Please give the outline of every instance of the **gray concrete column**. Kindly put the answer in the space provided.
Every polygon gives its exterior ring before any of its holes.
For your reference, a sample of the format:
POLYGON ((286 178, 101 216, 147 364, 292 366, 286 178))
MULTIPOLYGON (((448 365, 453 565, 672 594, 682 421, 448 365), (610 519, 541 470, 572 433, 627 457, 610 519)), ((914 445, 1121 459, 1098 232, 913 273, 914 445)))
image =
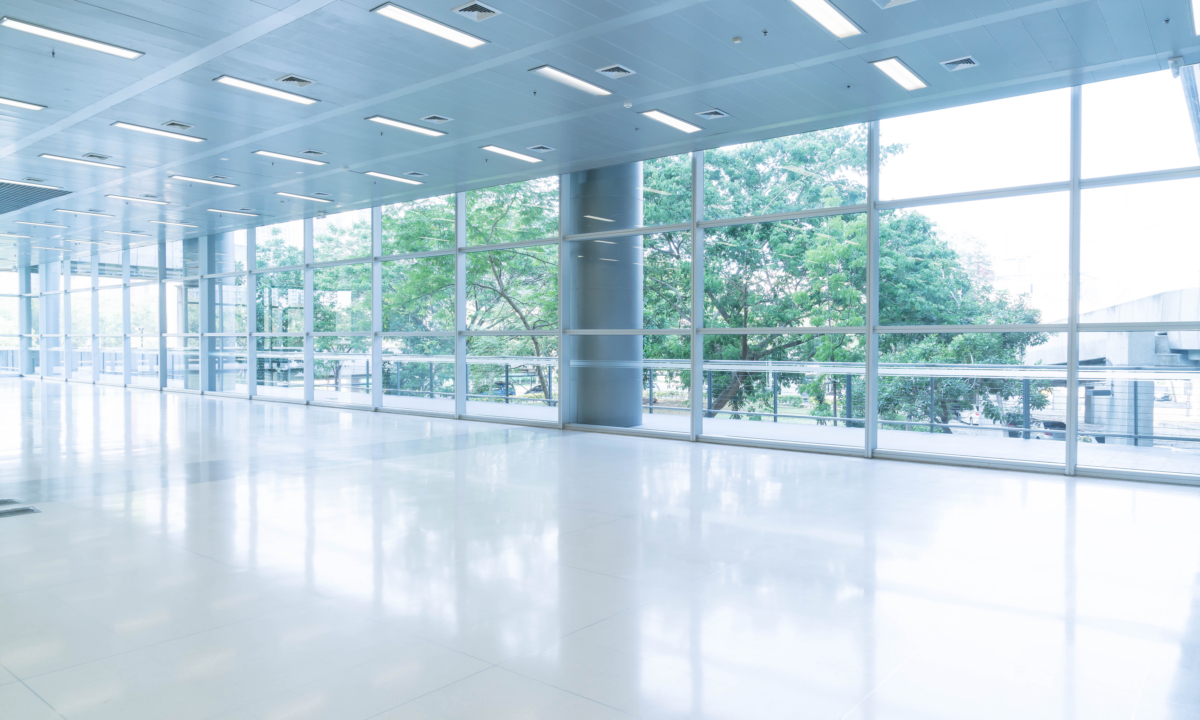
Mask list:
MULTIPOLYGON (((568 327, 574 329, 642 329, 643 300, 642 236, 565 243, 564 252, 572 264, 568 327)), ((642 423, 642 336, 570 336, 572 343, 570 380, 575 412, 574 422, 615 427, 634 427, 642 423)), ((570 194, 568 234, 591 233, 641 226, 643 222, 642 162, 571 173, 567 190, 570 194)))

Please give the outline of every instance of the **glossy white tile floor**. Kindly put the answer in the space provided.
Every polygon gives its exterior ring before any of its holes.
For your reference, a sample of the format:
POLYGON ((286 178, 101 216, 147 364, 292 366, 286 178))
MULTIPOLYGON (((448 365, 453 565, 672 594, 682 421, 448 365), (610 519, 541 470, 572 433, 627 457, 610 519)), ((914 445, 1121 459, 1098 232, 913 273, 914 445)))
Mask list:
POLYGON ((34 501, 43 513, 0 519, 0 717, 5 719, 271 719, 802 718, 897 720, 1016 718, 1200 718, 1200 489, 964 469, 399 416, 90 386, 0 379, 0 497, 34 501))

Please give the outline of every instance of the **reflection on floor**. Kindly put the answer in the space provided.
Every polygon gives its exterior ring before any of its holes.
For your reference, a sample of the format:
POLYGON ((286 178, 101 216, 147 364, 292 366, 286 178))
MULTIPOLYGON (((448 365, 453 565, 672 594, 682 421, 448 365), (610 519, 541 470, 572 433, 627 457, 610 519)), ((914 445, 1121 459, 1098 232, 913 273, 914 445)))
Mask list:
POLYGON ((985 718, 1178 719, 1200 717, 1200 489, 922 465, 208 397, 9 379, 0 380, 0 497, 35 502, 42 513, 0 519, 0 717, 118 719, 681 718, 981 719, 985 718))

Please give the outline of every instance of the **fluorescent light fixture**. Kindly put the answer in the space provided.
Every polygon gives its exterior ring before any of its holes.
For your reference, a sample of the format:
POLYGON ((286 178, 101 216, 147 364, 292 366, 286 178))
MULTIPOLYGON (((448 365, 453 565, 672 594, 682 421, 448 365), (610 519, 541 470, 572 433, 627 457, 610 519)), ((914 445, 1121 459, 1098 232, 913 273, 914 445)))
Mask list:
POLYGON ((169 203, 165 201, 157 200, 153 199, 119 195, 114 194, 110 194, 105 196, 109 198, 124 200, 127 201, 144 203, 158 205, 168 205, 169 203))
POLYGON ((642 115, 687 133, 692 133, 702 131, 701 127, 675 117, 657 110, 652 110, 639 113, 642 115))
POLYGON ((127 59, 136 59, 145 53, 120 47, 17 20, 4 16, 0 21, 0 26, 6 27, 28 33, 127 59))
POLYGON ((894 81, 906 90, 911 91, 927 87, 926 83, 896 57, 885 59, 870 63, 887 75, 894 81))
POLYGON ((229 188, 238 187, 238 185, 224 182, 207 179, 203 179, 186 176, 173 175, 169 177, 172 179, 229 188))
POLYGON ((150 223, 155 224, 170 226, 184 227, 189 228, 195 228, 199 227, 197 225, 179 222, 161 221, 151 220, 150 223))
POLYGON ((414 132, 433 137, 438 137, 446 135, 447 133, 417 125, 404 122, 388 118, 380 115, 376 115, 365 119, 389 126, 414 132))
POLYGON ((312 165, 322 166, 327 164, 326 162, 314 160, 262 150, 253 151, 253 154, 271 158, 285 160, 312 165))
POLYGON ((27 239, 31 238, 31 236, 0 232, 0 237, 5 237, 21 239, 27 239))
POLYGON ((109 218, 114 216, 112 215, 99 212, 85 211, 66 209, 59 208, 54 211, 67 214, 83 215, 109 218))
POLYGON ((18 224, 46 227, 51 227, 56 228, 67 229, 68 226, 50 223, 37 222, 31 221, 14 221, 18 224))
POLYGON ((277 192, 276 195, 291 198, 315 202, 328 203, 331 201, 326 199, 285 192, 277 192))
POLYGON ((240 211, 236 211, 220 209, 209 208, 208 211, 213 213, 226 214, 251 217, 258 217, 258 215, 253 213, 249 213, 240 211))
POLYGON ((487 43, 487 41, 430 19, 389 2, 373 9, 372 11, 388 18, 469 48, 475 48, 487 43))
POLYGON ((562 71, 549 65, 544 65, 532 69, 528 72, 533 72, 565 85, 572 87, 595 96, 606 96, 612 93, 603 88, 562 71))
POLYGON ((845 38, 860 34, 863 31, 859 28, 827 0, 791 0, 795 5, 807 14, 815 21, 838 38, 845 38))
POLYGON ((614 220, 597 216, 589 215, 585 215, 582 217, 589 219, 606 222, 614 222, 614 220))
POLYGON ((498 154, 532 163, 536 163, 541 162, 541 159, 532 157, 493 145, 481 146, 482 150, 494 152, 498 154))
POLYGON ((5 183, 31 187, 55 190, 61 190, 62 188, 58 186, 54 186, 46 184, 23 181, 0 179, 0 183, 5 183))
POLYGON ((386 174, 374 171, 368 171, 363 174, 370 176, 389 180, 412 185, 422 185, 423 183, 418 181, 386 174))
POLYGON ((206 139, 197 137, 169 131, 127 123, 122 121, 113 122, 112 126, 117 128, 135 131, 165 137, 193 142, 202 142, 206 139))
POLYGON ((7 105, 29 110, 38 110, 45 109, 45 106, 35 104, 8 98, 0 97, 0 104, 7 105))
POLYGON ((131 231, 119 231, 105 230, 104 233, 117 235, 136 236, 142 237, 147 236, 147 233, 131 231))
POLYGON ((124 166, 82 159, 65 157, 51 154, 43 153, 39 157, 47 159, 86 165, 100 167, 108 169, 124 169, 124 166))
POLYGON ((319 102, 319 100, 232 77, 225 75, 213 79, 214 81, 237 88, 254 92, 272 97, 305 105, 310 105, 319 102))
POLYGON ((63 242, 83 243, 99 245, 107 244, 98 241, 79 239, 68 239, 63 242))

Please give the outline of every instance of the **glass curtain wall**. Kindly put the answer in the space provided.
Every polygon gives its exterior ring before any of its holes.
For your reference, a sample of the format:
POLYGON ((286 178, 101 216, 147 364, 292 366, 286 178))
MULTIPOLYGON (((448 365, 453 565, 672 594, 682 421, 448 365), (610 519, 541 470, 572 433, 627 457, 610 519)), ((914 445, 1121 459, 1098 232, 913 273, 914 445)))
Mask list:
POLYGON ((1200 477, 1200 416, 1194 406, 1200 363, 1200 241, 1192 207, 1200 191, 1200 120, 1185 99, 1197 80, 1194 66, 1163 72, 699 152, 144 247, 101 248, 67 263, 51 252, 0 269, 0 372, 685 438, 1066 472, 1186 479, 1200 477))

